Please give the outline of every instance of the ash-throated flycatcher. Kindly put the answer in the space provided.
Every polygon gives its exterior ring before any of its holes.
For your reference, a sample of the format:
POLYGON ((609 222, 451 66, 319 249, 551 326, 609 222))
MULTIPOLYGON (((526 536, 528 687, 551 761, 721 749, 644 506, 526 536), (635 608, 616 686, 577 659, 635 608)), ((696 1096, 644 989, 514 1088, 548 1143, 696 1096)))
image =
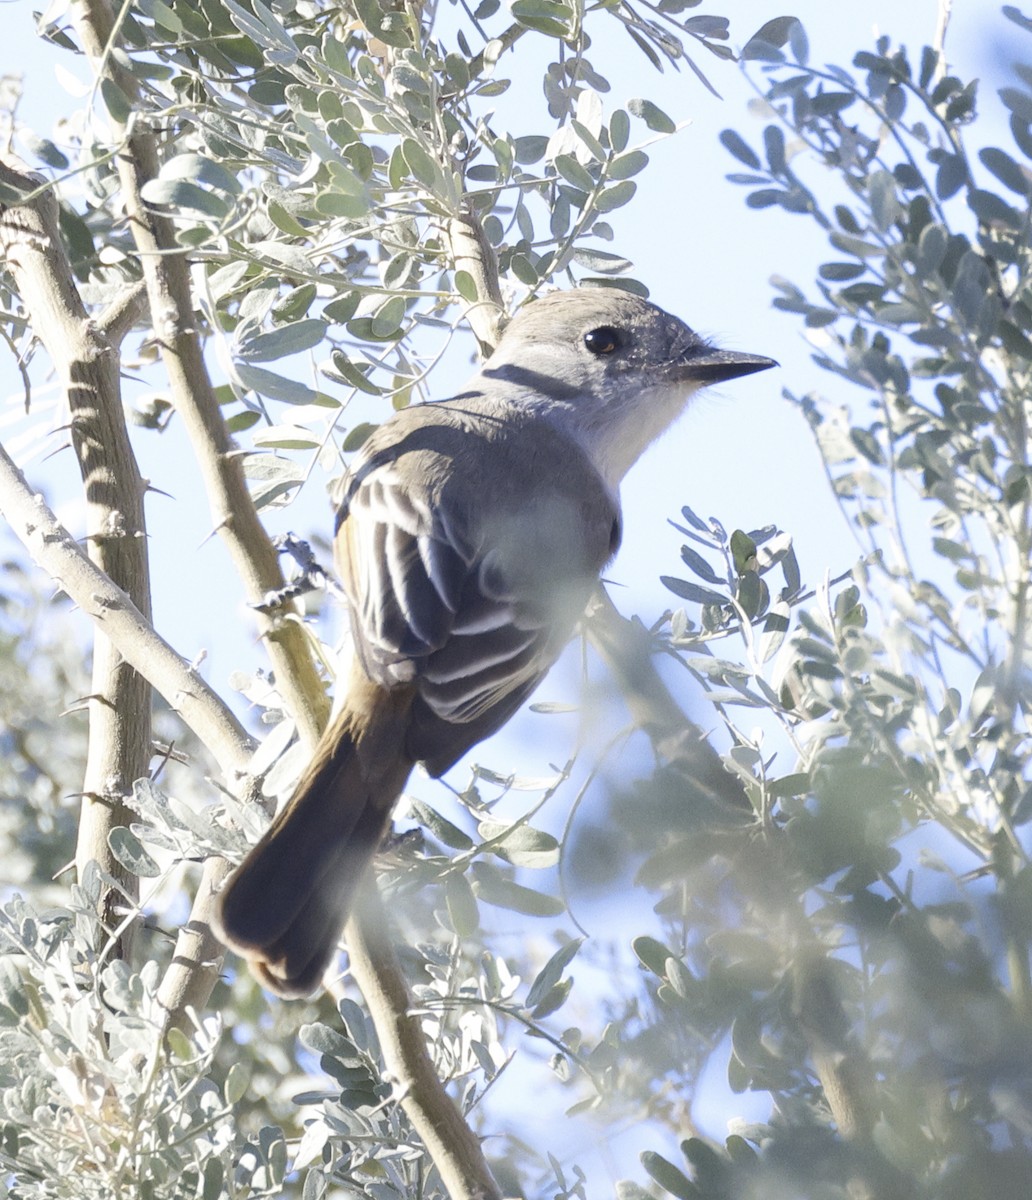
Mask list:
POLYGON ((398 411, 368 439, 345 480, 336 525, 335 558, 349 602, 355 654, 342 711, 331 722, 292 797, 229 881, 220 901, 220 932, 224 942, 247 958, 264 984, 282 996, 305 996, 317 986, 335 951, 353 893, 385 833, 393 807, 416 761, 437 777, 513 715, 559 655, 621 537, 619 482, 646 447, 672 423, 698 388, 772 367, 770 358, 715 349, 679 320, 644 300, 619 291, 586 289, 552 294, 527 305, 509 325, 491 357, 457 397, 398 411))

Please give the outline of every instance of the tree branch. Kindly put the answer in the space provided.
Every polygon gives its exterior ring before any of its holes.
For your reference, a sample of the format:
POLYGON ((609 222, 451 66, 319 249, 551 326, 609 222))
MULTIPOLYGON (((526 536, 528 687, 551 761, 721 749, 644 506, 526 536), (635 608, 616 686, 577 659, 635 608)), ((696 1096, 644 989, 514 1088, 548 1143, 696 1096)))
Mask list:
POLYGON ((505 310, 501 292, 496 259, 479 219, 472 210, 468 210, 461 216, 452 218, 447 225, 454 270, 468 273, 475 285, 477 300, 468 302, 465 315, 477 338, 482 354, 486 357, 497 343, 505 310))
MULTIPOLYGON (((40 568, 47 573, 92 620, 115 651, 158 691, 211 752, 231 787, 246 798, 257 791, 257 782, 245 774, 255 744, 226 705, 155 630, 126 593, 119 588, 89 558, 38 495, 34 495, 21 472, 0 445, 0 511, 40 568)), ((190 1029, 188 1008, 204 1008, 218 975, 225 952, 211 930, 215 896, 231 866, 222 859, 212 859, 205 865, 188 921, 180 931, 171 964, 162 981, 158 996, 167 1014, 166 1025, 190 1029)), ((127 811, 121 823, 132 817, 127 811)))
MULTIPOLYGON (((285 585, 277 554, 260 521, 243 477, 241 462, 225 424, 209 376, 195 319, 186 252, 176 239, 173 222, 148 210, 139 194, 144 183, 158 176, 159 162, 156 141, 141 112, 130 127, 111 119, 124 143, 117 160, 123 202, 140 259, 156 338, 161 350, 175 408, 188 433, 209 500, 214 526, 224 540, 251 604, 261 604, 269 593, 285 585)), ((314 665, 305 634, 296 622, 255 611, 255 618, 275 672, 277 686, 304 742, 312 748, 329 713, 329 702, 314 665)), ((110 78, 132 104, 140 101, 137 81, 118 65, 108 50, 118 41, 113 12, 107 0, 76 0, 69 6, 74 25, 98 78, 110 78)))
POLYGON ((113 642, 122 658, 150 683, 206 746, 231 785, 244 773, 256 744, 223 701, 155 630, 130 597, 93 563, 76 540, 59 521, 40 495, 34 493, 20 470, 0 444, 0 511, 33 560, 113 642))
POLYGON ((444 1090, 429 1054, 419 1018, 410 1012, 411 1004, 407 986, 393 948, 383 904, 376 887, 367 887, 345 931, 351 972, 372 1013, 385 1063, 394 1081, 400 1103, 427 1148, 452 1200, 501 1200, 501 1194, 483 1154, 480 1141, 444 1090))
MULTIPOLYGON (((71 437, 85 487, 89 555, 101 570, 126 592, 144 617, 150 614, 150 586, 143 498, 145 489, 126 430, 121 399, 118 349, 91 319, 78 292, 59 230, 57 201, 42 179, 9 153, 0 160, 0 186, 34 196, 19 206, 0 208, 0 240, 34 333, 45 346, 64 391, 70 414, 71 437)), ((119 861, 109 846, 110 830, 129 821, 130 813, 124 802, 135 780, 147 773, 151 754, 151 696, 145 678, 128 668, 100 626, 95 631, 89 711, 89 737, 76 856, 79 879, 91 860, 119 884, 100 890, 99 913, 104 929, 123 928, 112 953, 128 958, 133 926, 122 921, 123 895, 138 896, 138 881, 119 861)))

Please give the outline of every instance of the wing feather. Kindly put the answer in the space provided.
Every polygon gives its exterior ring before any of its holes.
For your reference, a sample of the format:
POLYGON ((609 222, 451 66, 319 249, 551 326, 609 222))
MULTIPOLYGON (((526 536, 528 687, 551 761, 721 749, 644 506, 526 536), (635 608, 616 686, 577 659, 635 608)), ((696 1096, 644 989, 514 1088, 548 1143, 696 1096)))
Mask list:
POLYGON ((597 473, 544 427, 529 449, 521 442, 520 457, 530 456, 545 480, 537 492, 528 493, 512 447, 495 439, 500 425, 485 415, 482 425, 467 401, 460 410, 434 404, 400 413, 370 439, 344 484, 336 544, 340 575, 351 603, 355 647, 369 679, 388 687, 414 682, 418 690, 419 728, 412 735, 417 755, 441 769, 510 715, 559 654, 608 555, 615 503, 597 473), (461 458, 468 466, 457 478, 455 465, 461 458), (485 502, 475 503, 480 488, 485 502))
POLYGON ((551 656, 528 671, 528 665, 539 659, 549 631, 538 614, 530 617, 496 569, 486 570, 484 559, 475 554, 475 538, 454 519, 444 520, 407 494, 398 472, 386 467, 365 473, 359 485, 348 495, 336 542, 341 577, 352 605, 353 629, 360 658, 369 676, 387 685, 416 680, 426 704, 445 721, 464 722, 476 718, 509 692, 550 666, 551 656))

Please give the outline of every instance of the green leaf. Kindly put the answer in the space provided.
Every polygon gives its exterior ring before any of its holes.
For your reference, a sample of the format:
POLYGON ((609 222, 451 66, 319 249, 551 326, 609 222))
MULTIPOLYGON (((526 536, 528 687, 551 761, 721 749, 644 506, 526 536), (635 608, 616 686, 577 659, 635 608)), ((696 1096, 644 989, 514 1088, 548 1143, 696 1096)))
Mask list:
POLYGON ((778 51, 789 42, 792 32, 792 26, 797 23, 797 18, 790 16, 783 16, 769 20, 757 30, 747 42, 740 54, 740 60, 747 61, 753 59, 781 61, 783 57, 778 51))
POLYGON ((759 170, 762 164, 760 158, 737 132, 727 128, 719 136, 719 140, 730 153, 737 159, 752 170, 759 170))
POLYGON ((288 404, 331 404, 327 397, 308 386, 295 380, 291 380, 260 367, 255 367, 239 362, 236 367, 236 374, 242 385, 272 399, 288 404))
POLYGON ((402 142, 402 152, 406 163, 413 177, 429 191, 435 195, 440 184, 441 174, 439 166, 421 144, 414 139, 408 138, 402 142))
POLYGON ((704 1200, 702 1194, 688 1178, 673 1164, 656 1152, 646 1151, 641 1153, 640 1160, 644 1169, 654 1181, 667 1192, 681 1200, 704 1200))
POLYGON ((586 192, 590 192, 596 187, 596 181, 584 166, 571 154, 561 154, 555 157, 553 165, 560 176, 575 187, 586 192))
POLYGON ((205 1163, 203 1173, 203 1181, 201 1195, 201 1200, 218 1200, 225 1195, 225 1172, 222 1160, 216 1157, 211 1157, 205 1163))
POLYGON ((781 189, 769 188, 763 188, 749 194, 746 199, 747 206, 754 209, 761 209, 770 207, 778 204, 783 193, 781 189))
POLYGON ((822 278, 835 282, 849 281, 857 278, 866 272, 866 265, 859 263, 825 263, 820 268, 819 273, 822 278))
POLYGON ((174 1027, 166 1032, 165 1036, 171 1056, 179 1062, 185 1064, 195 1060, 195 1049, 189 1038, 181 1029, 174 1027))
POLYGON ((478 824, 478 831, 485 842, 499 842, 493 848, 495 854, 516 866, 540 869, 552 866, 558 861, 559 843, 553 835, 526 825, 511 826, 506 823, 485 819, 478 824))
POLYGON ((219 163, 195 153, 176 155, 162 166, 158 178, 163 179, 181 179, 211 186, 229 195, 238 195, 242 190, 239 178, 219 163))
POLYGON ((628 260, 618 255, 609 252, 583 247, 578 247, 573 250, 571 257, 579 265, 596 272, 608 275, 621 274, 633 268, 633 264, 628 260))
POLYGON ((606 188, 595 200, 595 207, 597 212, 608 212, 627 204, 634 196, 637 186, 633 181, 626 180, 618 182, 606 188))
POLYGON ((574 981, 572 977, 554 985, 531 1010, 531 1016, 535 1019, 540 1020, 550 1015, 559 1009, 565 1002, 573 986, 574 981))
POLYGON ((540 161, 545 155, 548 145, 548 137, 536 135, 528 135, 515 138, 513 143, 515 161, 521 165, 530 165, 540 161))
POLYGON ((689 524, 698 531, 707 534, 712 541, 713 537, 713 532, 709 525, 692 510, 686 505, 681 508, 682 515, 689 524))
POLYGON ((681 557, 685 564, 698 575, 708 582, 719 585, 725 585, 726 581, 710 564, 704 557, 690 547, 686 545, 681 547, 681 557))
POLYGON ((595 161, 603 161, 607 156, 607 152, 598 139, 587 126, 577 119, 571 119, 570 126, 579 140, 595 161))
POLYGON ((748 618, 752 620, 763 614, 769 602, 769 589, 764 581, 760 577, 756 570, 746 570, 740 575, 736 592, 736 600, 748 618))
POLYGON ((100 82, 100 93, 106 109, 115 121, 123 125, 128 122, 132 112, 132 103, 126 95, 110 77, 106 76, 100 82))
POLYGON ((335 1028, 322 1023, 303 1024, 298 1032, 298 1038, 303 1046, 314 1053, 332 1058, 342 1063, 354 1063, 360 1061, 360 1057, 353 1041, 335 1028))
POLYGON ((790 626, 790 609, 787 603, 779 600, 772 604, 765 620, 758 646, 758 653, 761 663, 769 662, 781 647, 790 626))
POLYGON ((478 299, 477 287, 476 282, 471 274, 464 270, 457 270, 454 277, 454 285, 459 294, 467 303, 474 304, 478 299))
POLYGON ((922 230, 914 257, 916 270, 922 278, 927 279, 936 274, 944 261, 948 245, 948 232, 939 224, 931 223, 922 230))
POLYGON ((181 214, 221 220, 230 212, 230 205, 220 196, 186 180, 156 178, 145 182, 140 192, 141 198, 149 205, 169 207, 181 214))
POLYGON ((317 288, 314 283, 306 283, 287 292, 273 307, 272 312, 281 322, 298 320, 304 317, 316 296, 317 288))
POLYGON ((381 395, 383 389, 371 381, 368 377, 368 372, 372 369, 369 365, 352 362, 341 350, 334 350, 331 356, 331 361, 333 369, 347 384, 368 395, 381 395))
POLYGON ((233 0, 222 0, 223 5, 228 11, 234 24, 259 47, 280 57, 281 61, 292 62, 298 57, 298 49, 296 44, 287 32, 284 26, 260 0, 251 0, 254 11, 253 15, 233 0))
POLYGON ((777 125, 767 125, 763 132, 764 149, 768 165, 772 175, 783 176, 787 171, 786 143, 783 131, 777 125))
POLYGON ((320 344, 326 336, 326 323, 319 318, 308 318, 256 335, 237 347, 237 356, 249 362, 263 362, 272 361, 312 349, 320 344))
POLYGON ((227 430, 233 434, 242 433, 252 428, 262 420, 261 413, 252 409, 248 409, 233 415, 227 419, 226 424, 227 430))
POLYGON ((387 300, 376 309, 371 318, 371 332, 374 339, 381 340, 387 340, 400 336, 402 323, 406 313, 407 303, 404 297, 397 295, 387 300))
POLYGON ((39 136, 27 129, 21 129, 18 135, 19 139, 33 155, 47 165, 56 170, 66 170, 70 164, 66 155, 50 140, 39 136))
POLYGON ((526 1008, 533 1010, 559 982, 563 974, 578 952, 583 942, 583 937, 568 942, 553 954, 534 980, 528 992, 525 1003, 526 1008))
POLYGON ((628 101, 627 108, 635 116, 645 121, 648 128, 656 132, 668 134, 676 132, 676 123, 654 103, 646 99, 635 98, 628 101))
POLYGON ((428 805, 412 797, 407 798, 409 806, 416 817, 440 842, 456 850, 467 851, 473 847, 474 842, 466 833, 428 805))
POLYGON ((353 427, 343 440, 342 446, 343 452, 350 453, 361 448, 378 426, 368 422, 362 422, 353 427))
POLYGON ((412 45, 410 27, 404 10, 384 10, 376 0, 356 0, 355 9, 362 23, 369 32, 389 46, 404 49, 412 45))
POLYGON ((556 38, 567 38, 572 31, 573 12, 567 5, 550 0, 514 0, 510 8, 513 17, 520 25, 556 38))
POLYGON ((450 874, 445 881, 445 896, 448 913, 452 928, 459 937, 469 939, 479 927, 479 912, 476 898, 466 877, 461 874, 450 874))
POLYGON ((1024 15, 1016 6, 1010 5, 1004 5, 1002 9, 1003 14, 1010 20, 1027 32, 1032 32, 1032 19, 1024 15))
POLYGON ((352 168, 351 164, 335 159, 329 159, 326 164, 329 177, 329 188, 322 193, 328 195, 338 194, 356 201, 361 201, 369 208, 369 195, 365 180, 360 172, 352 168))
POLYGON ((452 51, 445 56, 445 69, 449 78, 458 91, 464 89, 469 85, 470 79, 469 65, 465 57, 452 51))
POLYGON ((665 960, 663 973, 676 995, 682 999, 689 999, 695 990, 696 980, 694 976, 680 959, 674 956, 670 956, 665 960))
POLYGON ((681 598, 705 605, 724 605, 728 603, 728 597, 691 582, 668 576, 661 576, 660 581, 666 587, 681 598))
POLYGON ((659 941, 649 936, 643 936, 636 937, 632 942, 632 948, 641 963, 656 976, 660 978, 665 978, 666 964, 667 960, 674 957, 669 949, 659 941))
POLYGON ((308 231, 283 205, 271 199, 267 206, 267 213, 270 220, 280 231, 291 237, 306 237, 308 231))
POLYGON ((868 181, 868 194, 872 214, 876 227, 883 232, 888 230, 901 215, 901 210, 896 191, 895 181, 890 172, 880 170, 872 173, 868 181))
POLYGON ((950 198, 957 193, 967 180, 968 175, 966 162, 961 155, 947 154, 942 157, 939 163, 936 176, 935 188, 937 197, 942 201, 950 198))
POLYGON ((268 447, 284 449, 313 449, 323 445, 323 439, 301 426, 293 425, 273 425, 256 431, 252 439, 252 444, 257 447, 268 447))
POLYGON ((227 1074, 223 1090, 226 1103, 230 1108, 239 1103, 246 1094, 250 1079, 250 1070, 244 1063, 238 1061, 233 1063, 227 1074))
POLYGON ((649 157, 642 151, 635 150, 619 155, 610 162, 606 170, 606 178, 610 180, 621 180, 629 178, 644 169, 649 164, 649 157))
POLYGON ((562 901, 517 884, 506 878, 487 863, 475 863, 472 869, 474 891, 479 899, 491 905, 538 917, 556 917, 565 910, 562 901))
POLYGON ((630 122, 627 112, 622 109, 617 109, 610 115, 609 130, 610 145, 615 153, 620 154, 626 149, 630 135, 630 122))
POLYGON ((732 553, 734 568, 739 575, 754 568, 754 562, 757 552, 757 545, 754 539, 741 530, 735 530, 732 534, 730 540, 730 548, 732 553))
POLYGON ((320 216, 330 218, 342 218, 346 220, 360 220, 368 214, 372 206, 368 197, 341 191, 324 190, 320 192, 315 201, 315 209, 320 216))
POLYGON ((1020 229, 1022 225, 1022 218, 1015 209, 994 193, 983 189, 970 189, 967 199, 969 206, 981 222, 987 225, 1002 225, 1015 230, 1020 229))
POLYGON ((362 298, 361 293, 357 290, 344 293, 324 306, 323 313, 327 320, 339 325, 345 324, 354 317, 362 298))
POLYGON ((980 151, 979 158, 989 171, 1009 189, 1026 198, 1032 190, 1032 175, 1001 149, 988 146, 980 151))
POLYGON ((791 774, 769 782, 766 784, 768 795, 777 798, 789 797, 808 794, 812 789, 812 784, 810 774, 806 772, 791 774))
POLYGON ((144 848, 137 837, 125 826, 117 826, 109 831, 107 840, 110 849, 121 865, 133 875, 140 878, 155 878, 161 874, 161 869, 155 861, 144 848))
POLYGON ((537 270, 526 256, 522 254, 515 254, 510 258, 509 268, 520 282, 529 287, 535 287, 539 282, 539 276, 537 270))
POLYGON ((17 1024, 20 1018, 27 1016, 30 1011, 25 980, 22 976, 14 960, 8 953, 0 957, 0 1015, 4 1024, 17 1024))

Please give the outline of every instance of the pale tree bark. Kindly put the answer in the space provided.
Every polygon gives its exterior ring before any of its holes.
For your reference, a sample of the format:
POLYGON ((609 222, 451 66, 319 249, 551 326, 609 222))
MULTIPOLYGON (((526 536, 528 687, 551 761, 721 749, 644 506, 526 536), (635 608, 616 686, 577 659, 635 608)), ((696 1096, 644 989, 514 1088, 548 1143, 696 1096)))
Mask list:
MULTIPOLYGON (((176 240, 173 222, 148 210, 140 195, 144 183, 158 174, 159 162, 156 139, 142 118, 127 126, 112 118, 115 135, 121 143, 117 161, 122 201, 138 253, 154 332, 163 359, 175 412, 187 431, 212 515, 213 526, 224 542, 251 605, 259 605, 285 585, 277 553, 260 521, 244 480, 240 459, 225 424, 210 379, 196 322, 186 253, 176 240)), ((218 977, 224 951, 210 930, 218 889, 231 868, 225 862, 206 863, 187 925, 180 934, 172 964, 163 981, 161 996, 173 1025, 188 1024, 188 1007, 203 1008, 218 977)), ((254 621, 272 662, 276 686, 304 744, 312 749, 329 712, 329 703, 296 613, 268 613, 255 608, 254 621)), ((110 78, 132 105, 140 100, 136 79, 119 67, 111 52, 119 42, 114 13, 107 0, 75 0, 70 9, 73 24, 99 80, 110 78)))
MULTIPOLYGON (((124 326, 119 313, 111 323, 111 333, 90 318, 76 288, 58 228, 58 206, 51 192, 17 160, 7 155, 0 162, 0 183, 23 193, 36 193, 30 202, 0 210, 0 240, 34 332, 47 351, 64 393, 70 418, 70 435, 85 485, 87 550, 93 562, 128 595, 145 618, 150 614, 148 558, 143 503, 145 489, 126 430, 121 403, 118 334, 124 326)), ((75 866, 81 881, 91 861, 115 882, 101 888, 99 915, 106 932, 119 931, 108 953, 128 958, 133 922, 127 921, 138 893, 138 881, 119 862, 108 845, 111 829, 128 823, 131 815, 125 803, 134 781, 147 773, 151 752, 150 690, 144 678, 129 666, 111 640, 98 627, 94 637, 91 691, 88 698, 89 733, 75 866)))
MULTIPOLYGON (((227 787, 245 799, 256 794, 258 783, 246 773, 255 744, 230 710, 174 649, 161 639, 129 596, 91 561, 38 495, 34 494, 17 467, 0 446, 0 512, 32 557, 94 623, 98 637, 103 636, 117 651, 122 661, 153 686, 212 754, 224 776, 227 787)), ((217 890, 231 866, 221 859, 211 859, 205 866, 190 917, 180 932, 170 966, 163 979, 158 995, 167 1013, 166 1025, 190 1029, 190 1008, 203 1009, 221 968, 224 951, 211 931, 210 922, 217 890)))
MULTIPOLYGON (((159 162, 156 139, 140 114, 130 125, 112 118, 115 136, 122 144, 116 158, 122 198, 147 290, 152 324, 167 374, 173 405, 187 432, 209 502, 214 528, 222 538, 252 606, 285 585, 277 553, 261 524, 244 479, 240 461, 215 396, 195 319, 187 253, 176 240, 172 221, 149 210, 140 195, 143 184, 158 175, 159 162)), ((316 670, 305 635, 297 621, 255 610, 254 618, 273 665, 277 686, 302 740, 312 748, 329 712, 329 702, 316 670)), ((118 66, 111 52, 119 44, 114 14, 107 0, 74 0, 70 7, 73 24, 98 79, 110 79, 133 106, 140 100, 137 80, 118 66)))

